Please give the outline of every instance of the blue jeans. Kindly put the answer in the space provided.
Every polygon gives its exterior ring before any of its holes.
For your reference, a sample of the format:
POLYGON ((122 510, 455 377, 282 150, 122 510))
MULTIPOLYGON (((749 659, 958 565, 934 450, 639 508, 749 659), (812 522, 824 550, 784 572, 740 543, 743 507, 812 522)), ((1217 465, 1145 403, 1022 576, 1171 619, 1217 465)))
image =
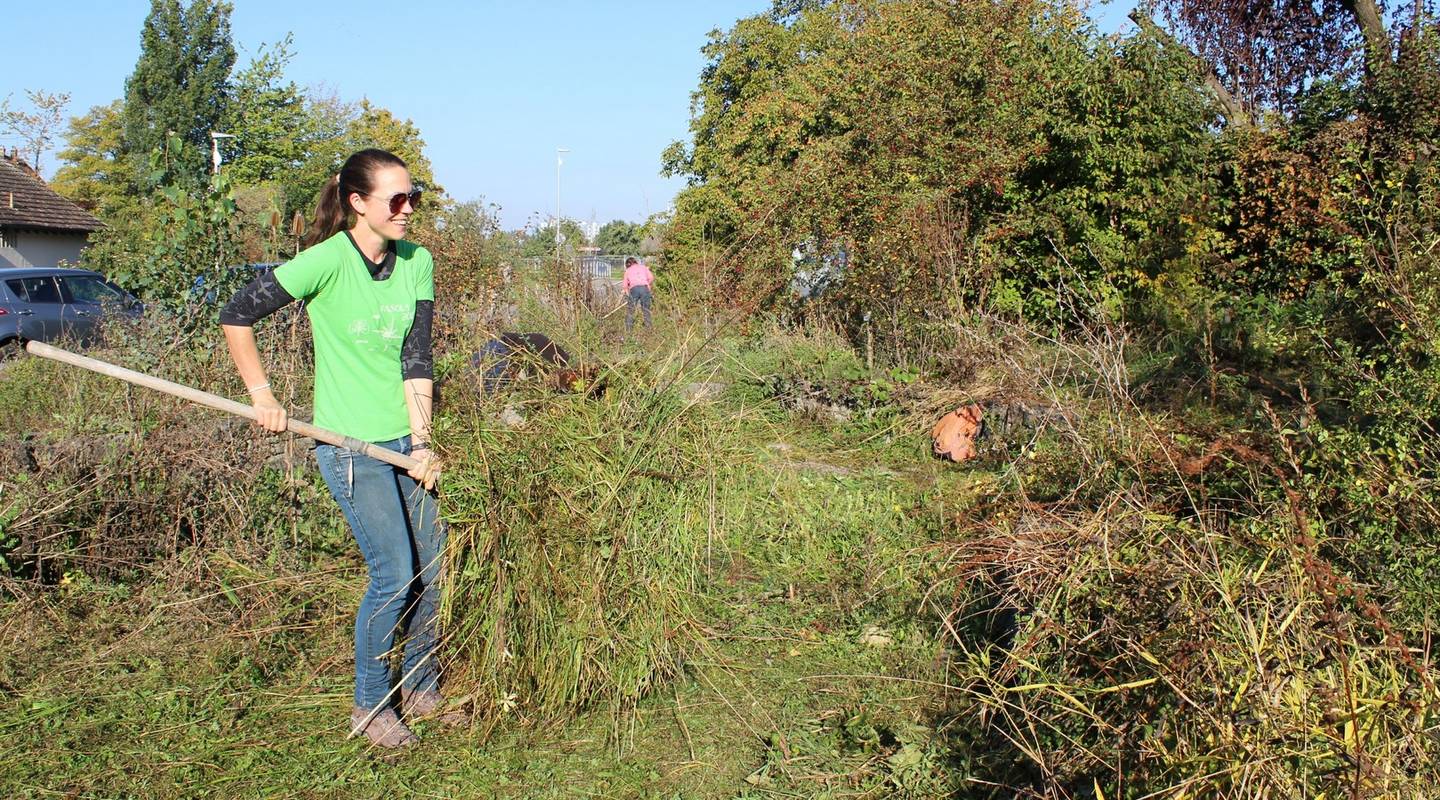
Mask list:
POLYGON ((626 297, 627 308, 625 325, 627 331, 633 329, 636 305, 639 305, 643 312, 644 323, 647 328, 651 326, 651 309, 653 296, 650 287, 645 285, 638 285, 631 287, 626 297))
MULTIPOLYGON (((399 634, 404 634, 403 687, 421 691, 436 690, 438 673, 433 656, 437 638, 435 615, 438 604, 445 525, 437 519, 436 499, 399 468, 347 449, 321 444, 315 450, 320 469, 360 548, 368 569, 369 583, 358 609, 354 629, 356 671, 354 705, 369 708, 385 703, 393 688, 389 656, 399 634)), ((375 444, 407 455, 410 450, 410 436, 375 444)))

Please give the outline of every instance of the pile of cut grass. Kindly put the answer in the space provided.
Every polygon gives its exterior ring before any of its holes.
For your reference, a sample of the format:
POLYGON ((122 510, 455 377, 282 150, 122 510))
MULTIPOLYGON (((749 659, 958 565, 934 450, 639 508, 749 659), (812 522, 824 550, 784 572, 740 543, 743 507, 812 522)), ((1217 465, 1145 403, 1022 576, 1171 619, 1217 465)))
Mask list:
POLYGON ((453 557, 445 611, 454 680, 470 685, 481 704, 504 709, 518 702, 546 713, 604 703, 618 710, 633 705, 653 684, 677 673, 693 621, 696 578, 704 572, 705 509, 710 464, 736 455, 734 424, 703 406, 684 406, 674 393, 655 391, 649 382, 616 374, 604 396, 549 395, 522 406, 527 422, 513 430, 497 423, 478 405, 466 416, 452 417, 440 434, 454 466, 447 477, 446 494, 453 557))
POLYGON ((702 640, 723 635, 738 594, 785 597, 802 609, 807 600, 852 616, 857 629, 877 615, 904 615, 917 609, 926 566, 917 549, 937 537, 942 521, 915 512, 922 504, 916 483, 875 466, 821 462, 804 454, 804 430, 734 396, 687 402, 676 360, 630 364, 609 370, 599 396, 547 394, 452 403, 436 432, 448 459, 444 511, 450 523, 449 579, 444 611, 449 692, 468 695, 490 721, 515 711, 545 718, 567 717, 591 708, 607 708, 616 719, 678 675, 702 640), (498 422, 503 401, 526 420, 516 428, 498 422))

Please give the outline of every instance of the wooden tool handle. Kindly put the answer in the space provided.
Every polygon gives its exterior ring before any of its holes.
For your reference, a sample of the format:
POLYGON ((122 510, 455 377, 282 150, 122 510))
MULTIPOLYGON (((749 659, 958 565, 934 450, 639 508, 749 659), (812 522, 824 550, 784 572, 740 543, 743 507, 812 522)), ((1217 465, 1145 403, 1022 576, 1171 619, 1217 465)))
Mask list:
MULTIPOLYGON (((74 353, 34 340, 26 342, 26 350, 32 354, 86 369, 187 400, 211 408, 253 420, 257 417, 252 406, 196 389, 74 353)), ((419 460, 403 454, 295 419, 291 418, 287 422, 287 430, 315 440, 355 451, 406 470, 419 466, 419 460)))

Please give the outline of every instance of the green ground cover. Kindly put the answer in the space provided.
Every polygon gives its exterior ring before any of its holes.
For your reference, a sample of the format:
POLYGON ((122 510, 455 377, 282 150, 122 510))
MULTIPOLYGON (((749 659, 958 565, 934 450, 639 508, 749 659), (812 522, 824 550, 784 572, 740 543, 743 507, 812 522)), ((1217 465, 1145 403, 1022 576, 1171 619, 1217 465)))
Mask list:
MULTIPOLYGON (((523 395, 524 428, 498 426, 481 403, 445 421, 447 454, 482 452, 497 485, 474 485, 479 473, 458 466, 446 488, 453 536, 480 537, 497 529, 468 524, 499 491, 510 556, 531 553, 527 538, 571 526, 568 556, 611 552, 622 529, 629 561, 665 570, 622 583, 633 596, 603 595, 593 623, 545 629, 498 693, 487 662, 452 639, 457 684, 475 690, 482 712, 471 730, 445 731, 422 725, 423 745, 401 754, 380 754, 343 735, 351 676, 349 629, 364 570, 308 471, 270 468, 261 484, 270 497, 300 498, 302 524, 288 524, 284 507, 253 517, 256 528, 189 546, 130 577, 96 577, 73 562, 48 589, 13 593, 2 612, 0 795, 24 797, 498 796, 503 797, 765 797, 934 796, 958 785, 941 735, 949 651, 920 607, 944 521, 936 501, 967 480, 929 460, 919 437, 898 437, 864 415, 844 424, 789 410, 746 375, 757 351, 728 342, 699 358, 619 365, 606 397, 523 395), (552 703, 532 677, 557 671, 550 659, 564 635, 643 640, 655 618, 673 623, 664 665, 626 703, 609 702, 604 675, 595 679, 593 696, 552 703), (565 487, 598 486, 596 496, 576 498, 588 518, 551 519, 556 510, 530 492, 530 526, 521 513, 532 473, 565 487), (616 415, 657 396, 666 393, 638 432, 661 430, 640 453, 616 415), (722 379, 729 387, 707 399, 682 400, 677 387, 695 375, 722 379), (614 515, 604 512, 603 495, 618 474, 635 478, 614 515), (604 629, 622 607, 632 609, 632 628, 604 629), (645 601, 674 593, 664 617, 645 601), (545 463, 545 469, 522 470, 524 459, 545 463), (637 517, 636 501, 655 500, 637 517)), ((447 612, 456 631, 490 618, 454 599, 447 612)), ((568 565, 576 581, 611 579, 614 572, 568 565)), ((517 568, 517 575, 534 584, 542 576, 517 568)))
MULTIPOLYGON (((1425 649, 1431 583, 1374 580, 1389 573, 1423 577, 1429 550, 1411 548, 1363 581, 1371 539, 1345 535, 1347 520, 1400 520, 1400 515, 1335 515, 1335 500, 1302 480, 1296 460, 1324 454, 1323 430, 1288 428, 1264 404, 1242 423, 1241 412, 1147 406, 1137 400, 1120 333, 1085 329, 1061 339, 973 328, 968 378, 872 368, 834 333, 774 327, 708 338, 676 314, 651 332, 621 342, 613 324, 588 326, 566 343, 602 371, 571 394, 535 382, 489 397, 449 344, 437 445, 450 463, 443 502, 452 540, 444 654, 451 693, 472 701, 475 725, 454 732, 421 723, 418 749, 391 755, 344 738, 351 676, 350 625, 364 569, 300 442, 258 435, 161 398, 29 359, 0 372, 0 408, 10 408, 0 445, 0 795, 24 797, 984 797, 1161 797, 1346 796, 1422 797, 1433 776, 1434 690, 1425 649), (980 461, 957 466, 931 458, 926 433, 937 410, 982 401, 990 427, 980 461)), ((106 356, 224 392, 233 380, 222 361, 159 348, 115 349, 106 356)), ((304 367, 272 353, 281 387, 297 386, 304 367)), ((1354 504, 1396 497, 1356 484, 1354 504)), ((530 329, 565 330, 544 318, 530 329)))

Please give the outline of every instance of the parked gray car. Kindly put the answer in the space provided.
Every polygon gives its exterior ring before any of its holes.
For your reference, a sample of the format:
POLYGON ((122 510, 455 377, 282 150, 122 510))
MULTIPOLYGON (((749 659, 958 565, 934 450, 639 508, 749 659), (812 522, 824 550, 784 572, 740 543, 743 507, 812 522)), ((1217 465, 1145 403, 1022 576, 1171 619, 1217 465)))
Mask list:
POLYGON ((143 314, 143 305, 135 298, 99 274, 88 270, 61 268, 0 268, 0 357, 13 353, 27 340, 52 341, 67 339, 90 343, 98 337, 100 325, 106 318, 137 319, 143 314))

